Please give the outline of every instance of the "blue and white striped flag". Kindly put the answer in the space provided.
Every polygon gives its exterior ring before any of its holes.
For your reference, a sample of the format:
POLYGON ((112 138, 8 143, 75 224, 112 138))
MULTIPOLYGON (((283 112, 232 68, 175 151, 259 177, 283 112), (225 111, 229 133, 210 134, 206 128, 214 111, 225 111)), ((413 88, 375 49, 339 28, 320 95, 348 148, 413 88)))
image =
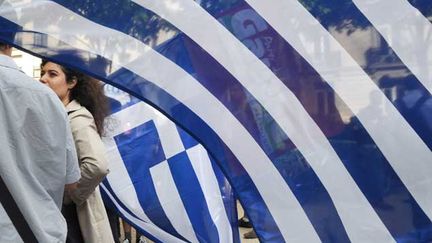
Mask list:
MULTIPOLYGON (((237 224, 236 206, 234 197, 230 186, 215 163, 211 160, 205 149, 190 136, 159 112, 145 103, 132 100, 123 105, 121 109, 107 118, 106 134, 103 139, 106 147, 108 160, 111 171, 102 185, 104 196, 122 217, 135 226, 140 231, 156 242, 239 242, 237 224)), ((109 94, 114 92, 105 92, 109 94)))
POLYGON ((432 240, 432 101, 431 97, 432 85, 432 2, 417 0, 243 0, 186 0, 81 1, 77 0, 59 1, 30 0, 26 1, 10 1, 12 6, 0 5, 0 26, 11 26, 0 30, 0 39, 34 53, 83 70, 149 103, 189 132, 205 147, 221 167, 244 207, 261 241, 268 242, 427 242, 432 240), (74 63, 73 54, 89 59, 86 63, 74 63), (13 39, 9 34, 17 27, 22 28, 13 39))

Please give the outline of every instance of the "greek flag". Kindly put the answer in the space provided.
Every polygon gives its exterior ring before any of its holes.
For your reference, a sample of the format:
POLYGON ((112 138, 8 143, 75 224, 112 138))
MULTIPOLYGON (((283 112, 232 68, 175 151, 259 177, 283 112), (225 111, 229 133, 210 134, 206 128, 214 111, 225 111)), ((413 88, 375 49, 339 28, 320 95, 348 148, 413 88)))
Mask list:
POLYGON ((27 51, 82 70, 148 103, 189 133, 211 154, 229 181, 251 221, 261 242, 432 242, 432 70, 432 2, 416 0, 187 0, 78 1, 9 0, 0 5, 0 39, 27 51), (74 57, 78 55, 86 62, 76 62, 74 57))
POLYGON ((184 131, 178 127, 157 110, 142 102, 138 102, 134 99, 128 101, 128 96, 112 87, 107 86, 106 93, 115 97, 123 97, 124 104, 115 100, 118 105, 112 107, 114 113, 106 119, 107 126, 104 141, 111 172, 101 186, 108 202, 120 215, 148 237, 158 242, 239 242, 237 224, 236 205, 231 188, 220 170, 201 145, 184 131))

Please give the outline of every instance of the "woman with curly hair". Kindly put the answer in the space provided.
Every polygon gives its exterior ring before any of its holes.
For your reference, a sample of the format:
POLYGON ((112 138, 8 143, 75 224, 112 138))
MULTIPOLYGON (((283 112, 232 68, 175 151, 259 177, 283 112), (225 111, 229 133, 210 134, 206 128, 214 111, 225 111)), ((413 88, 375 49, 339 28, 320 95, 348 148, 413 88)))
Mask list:
POLYGON ((64 201, 62 211, 68 224, 68 231, 67 242, 71 243, 76 242, 96 243, 103 242, 114 242, 105 208, 101 196, 98 186, 108 173, 107 161, 105 157, 104 146, 101 139, 103 132, 103 127, 104 119, 107 114, 107 101, 99 81, 79 72, 52 62, 44 60, 41 65, 41 76, 40 81, 50 87, 57 95, 65 106, 68 114, 78 156, 81 173, 81 178, 75 188, 65 193, 64 201))

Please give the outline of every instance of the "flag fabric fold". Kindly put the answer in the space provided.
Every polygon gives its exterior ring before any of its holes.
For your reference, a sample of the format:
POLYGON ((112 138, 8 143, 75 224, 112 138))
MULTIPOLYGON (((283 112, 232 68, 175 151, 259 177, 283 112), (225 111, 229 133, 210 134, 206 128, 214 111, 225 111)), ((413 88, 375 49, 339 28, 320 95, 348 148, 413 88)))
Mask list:
MULTIPOLYGON (((158 129, 157 121, 137 122, 135 126, 112 137, 108 144, 119 149, 109 157, 123 160, 123 168, 116 168, 125 175, 135 171, 147 176, 141 181, 132 176, 128 185, 152 184, 152 187, 134 187, 135 191, 147 196, 140 198, 120 193, 113 182, 121 179, 108 178, 105 188, 134 225, 139 225, 156 238, 165 237, 181 241, 226 242, 219 230, 231 228, 227 224, 207 223, 203 218, 214 219, 213 211, 199 174, 189 178, 194 186, 188 188, 182 179, 185 173, 199 169, 195 159, 200 158, 214 169, 213 159, 229 182, 250 219, 261 242, 427 242, 432 240, 432 124, 431 74, 432 52, 430 46, 432 7, 422 1, 383 0, 369 1, 344 0, 340 2, 307 0, 271 0, 185 1, 175 0, 123 1, 39 0, 17 1, 9 0, 0 5, 0 40, 37 55, 71 66, 96 77, 148 103, 174 122, 182 133, 191 135, 200 145, 188 147, 181 138, 164 145, 164 136, 158 129), (146 167, 134 163, 134 147, 146 152, 146 167), (144 146, 146 139, 153 139, 162 150, 144 146), (192 217, 194 210, 206 206, 206 210, 200 210, 201 219, 192 217), (196 202, 185 200, 185 194, 201 199, 196 202), (132 134, 142 134, 141 139, 131 139, 132 134), (181 152, 173 148, 183 143, 181 152), (201 157, 206 149, 210 157, 201 157), (158 178, 165 178, 162 184, 157 184, 158 178)), ((134 105, 117 112, 121 114, 139 106, 134 105)))
POLYGON ((106 133, 103 139, 107 152, 108 161, 111 171, 102 185, 104 196, 108 204, 126 220, 135 226, 137 230, 157 242, 179 241, 198 242, 239 242, 237 224, 236 204, 233 193, 229 184, 216 164, 209 156, 206 150, 193 138, 155 109, 117 89, 106 84, 105 89, 112 105, 113 114, 106 119, 106 133), (114 98, 119 97, 124 104, 114 98))

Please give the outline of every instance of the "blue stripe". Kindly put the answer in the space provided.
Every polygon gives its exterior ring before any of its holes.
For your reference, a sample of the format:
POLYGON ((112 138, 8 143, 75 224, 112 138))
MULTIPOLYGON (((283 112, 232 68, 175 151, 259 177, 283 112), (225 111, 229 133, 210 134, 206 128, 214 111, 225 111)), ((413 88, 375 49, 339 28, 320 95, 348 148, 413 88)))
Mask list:
POLYGON ((168 163, 174 180, 190 220, 195 233, 199 242, 219 242, 218 232, 208 209, 206 201, 198 180, 195 173, 189 173, 194 170, 186 152, 182 152, 168 159, 168 163))
POLYGON ((20 30, 21 29, 20 26, 17 25, 1 17, 0 18, 1 18, 0 39, 3 43, 14 43, 19 37, 16 38, 16 32, 20 30))
MULTIPOLYGON (((160 53, 174 62, 188 72, 192 74, 228 108, 245 127, 272 160, 303 207, 307 215, 323 241, 332 240, 347 241, 348 237, 331 199, 324 187, 314 172, 305 166, 306 161, 299 152, 292 156, 292 151, 296 151, 294 146, 281 129, 265 110, 248 92, 244 90, 235 78, 231 75, 195 43, 187 37, 182 34, 155 49, 160 53), (323 208, 323 212, 316 214, 313 205, 318 205, 323 208), (263 117, 257 117, 251 112, 252 107, 261 113, 263 117), (278 141, 269 140, 276 134, 281 134, 278 141), (290 172, 293 168, 298 174, 290 172), (259 125, 262 125, 260 130, 259 125)), ((85 17, 108 27, 116 29, 127 34, 132 32, 129 26, 121 26, 117 24, 121 21, 110 15, 90 15, 91 11, 84 13, 85 17)), ((125 15, 135 16, 145 13, 140 6, 131 9, 129 13, 124 12, 125 15)), ((251 221, 257 225, 260 220, 253 212, 249 212, 251 221)), ((79 5, 65 4, 74 11, 78 11, 79 5)), ((142 41, 145 37, 145 31, 136 34, 142 41)), ((158 18, 152 15, 152 19, 158 18)), ((63 4, 64 1, 57 1, 63 4)), ((146 26, 141 26, 143 30, 146 26)))
POLYGON ((419 10, 425 17, 429 19, 430 22, 432 22, 431 18, 432 16, 432 2, 428 0, 408 0, 408 1, 411 5, 419 10))

